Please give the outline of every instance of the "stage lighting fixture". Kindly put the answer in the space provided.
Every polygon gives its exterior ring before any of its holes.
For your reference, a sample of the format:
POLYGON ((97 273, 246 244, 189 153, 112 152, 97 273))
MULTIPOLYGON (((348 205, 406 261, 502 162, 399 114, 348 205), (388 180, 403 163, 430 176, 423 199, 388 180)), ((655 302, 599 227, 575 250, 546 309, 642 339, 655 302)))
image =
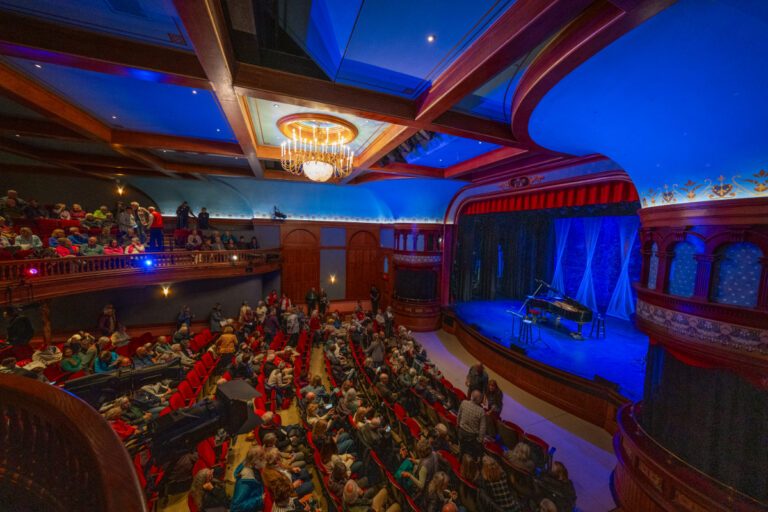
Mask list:
POLYGON ((154 266, 154 260, 150 258, 148 258, 144 260, 144 266, 148 268, 150 268, 154 266))
POLYGON ((35 267, 31 267, 27 269, 26 268, 25 273, 27 277, 34 277, 38 275, 39 273, 39 269, 35 267))

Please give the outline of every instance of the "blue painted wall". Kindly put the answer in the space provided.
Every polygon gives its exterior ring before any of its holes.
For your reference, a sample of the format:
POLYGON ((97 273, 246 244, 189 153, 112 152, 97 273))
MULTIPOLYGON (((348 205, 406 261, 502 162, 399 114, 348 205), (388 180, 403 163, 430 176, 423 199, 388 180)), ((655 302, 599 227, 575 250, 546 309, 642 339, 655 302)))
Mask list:
POLYGON ((760 260, 763 256, 762 251, 756 246, 750 243, 735 243, 724 246, 718 255, 719 259, 714 267, 712 299, 715 302, 746 307, 755 307, 757 303, 759 285, 762 269, 760 260))
POLYGON ((681 0, 607 47, 567 76, 544 97, 533 113, 529 128, 533 139, 544 147, 575 154, 602 153, 619 163, 635 181, 644 207, 736 197, 768 196, 768 174, 759 175, 768 163, 768 147, 765 143, 765 121, 768 117, 768 67, 765 62, 768 51, 768 2, 761 0, 681 0))
POLYGON ((373 182, 355 186, 276 181, 264 181, 247 178, 210 178, 204 181, 178 180, 159 178, 129 178, 129 182, 149 195, 163 212, 173 212, 183 200, 187 200, 196 212, 205 205, 213 217, 250 219, 254 218, 270 218, 275 205, 293 220, 327 220, 343 222, 442 222, 448 203, 464 182, 451 180, 408 179, 373 182))

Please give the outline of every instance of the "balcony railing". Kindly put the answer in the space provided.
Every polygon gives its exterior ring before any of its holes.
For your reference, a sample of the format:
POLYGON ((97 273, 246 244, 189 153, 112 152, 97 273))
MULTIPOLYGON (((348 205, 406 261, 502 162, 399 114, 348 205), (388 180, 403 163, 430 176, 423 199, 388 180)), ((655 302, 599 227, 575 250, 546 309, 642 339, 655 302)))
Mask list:
POLYGON ((0 283, 27 281, 38 282, 76 276, 82 277, 109 274, 141 273, 157 269, 182 269, 223 266, 238 266, 243 267, 279 262, 280 252, 272 250, 231 250, 229 251, 185 251, 150 253, 123 255, 87 256, 63 258, 12 260, 0 262, 0 283))

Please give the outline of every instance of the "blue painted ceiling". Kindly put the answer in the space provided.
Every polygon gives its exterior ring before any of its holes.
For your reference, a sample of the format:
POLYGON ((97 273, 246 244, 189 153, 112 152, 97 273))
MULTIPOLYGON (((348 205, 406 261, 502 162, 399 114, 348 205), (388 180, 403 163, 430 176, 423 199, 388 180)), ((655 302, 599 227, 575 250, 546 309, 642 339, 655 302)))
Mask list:
POLYGON ((171 0, 0 0, 0 9, 40 18, 59 24, 74 26, 95 32, 101 32, 129 39, 191 51, 192 49, 189 39, 171 0))
MULTIPOLYGON (((512 4, 515 0, 436 0, 415 2, 406 0, 313 0, 306 19, 298 16, 287 16, 282 21, 285 30, 294 38, 333 81, 414 99, 512 4), (429 35, 435 36, 433 43, 426 40, 429 35)), ((290 2, 283 1, 287 5, 290 10, 290 2)))
POLYGON ((471 139, 437 133, 424 147, 417 145, 406 157, 407 163, 417 165, 440 168, 446 168, 499 148, 501 146, 471 139))
POLYGON ((681 0, 607 47, 558 83, 543 99, 533 113, 529 127, 532 138, 544 147, 574 154, 603 153, 623 166, 634 180, 645 206, 713 199, 764 195, 768 176, 758 174, 768 163, 766 135, 768 76, 768 3, 764 0, 681 0))
POLYGON ((157 82, 153 73, 137 70, 133 77, 111 75, 46 63, 40 64, 26 59, 8 58, 11 63, 36 80, 40 81, 50 88, 111 126, 145 132, 201 138, 231 142, 236 141, 233 133, 211 91, 157 82))

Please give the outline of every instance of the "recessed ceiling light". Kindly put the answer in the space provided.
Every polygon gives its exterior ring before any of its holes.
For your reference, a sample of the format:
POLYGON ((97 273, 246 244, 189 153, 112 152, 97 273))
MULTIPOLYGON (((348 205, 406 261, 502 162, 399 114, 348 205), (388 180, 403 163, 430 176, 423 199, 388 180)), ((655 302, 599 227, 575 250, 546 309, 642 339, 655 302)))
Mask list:
POLYGON ((482 144, 483 142, 482 141, 478 141, 478 144, 482 144))
POLYGON ((117 119, 117 116, 116 115, 112 115, 111 118, 113 119, 117 119))
POLYGON ((436 36, 432 34, 429 34, 426 39, 427 39, 427 42, 432 43, 436 40, 436 36))
POLYGON ((39 69, 42 69, 42 65, 38 64, 34 64, 35 67, 39 69))
POLYGON ((199 92, 198 91, 193 89, 192 92, 193 95, 195 95, 199 92))
POLYGON ((444 159, 439 159, 439 162, 442 162, 443 160, 444 159))
POLYGON ((221 131, 220 128, 216 128, 216 132, 220 132, 221 131))
POLYGON ((20 137, 20 134, 15 134, 15 137, 20 137))
POLYGON ((165 149, 162 150, 163 153, 167 153, 167 150, 165 149))

